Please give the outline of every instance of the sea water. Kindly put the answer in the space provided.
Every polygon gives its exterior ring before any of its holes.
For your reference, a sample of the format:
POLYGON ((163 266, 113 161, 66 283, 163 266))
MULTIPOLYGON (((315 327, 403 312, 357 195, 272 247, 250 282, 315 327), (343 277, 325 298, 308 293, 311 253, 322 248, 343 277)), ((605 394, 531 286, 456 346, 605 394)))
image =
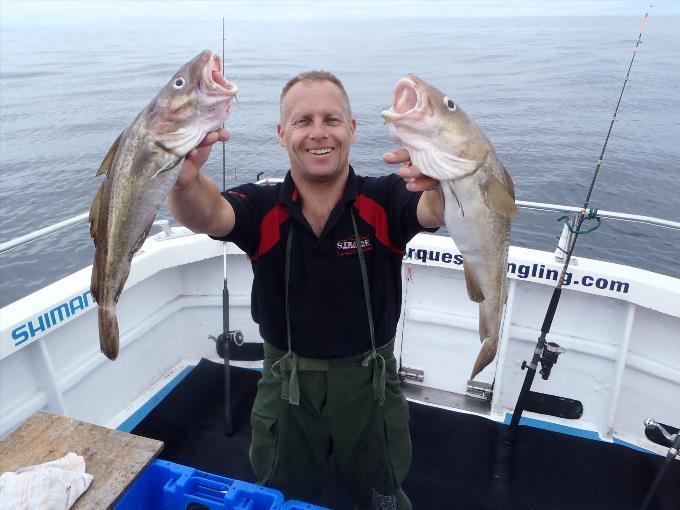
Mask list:
MULTIPOLYGON (((250 22, 226 21, 225 62, 227 77, 239 85, 240 92, 227 125, 233 136, 226 148, 227 186, 254 181, 258 175, 284 177, 289 161, 276 136, 280 90, 287 80, 299 72, 315 69, 333 71, 345 84, 357 122, 357 137, 349 158, 358 173, 378 176, 396 170, 382 161, 382 154, 395 148, 379 114, 390 105, 393 86, 406 73, 416 73, 452 97, 486 132, 514 180, 517 199, 580 206, 584 200, 612 118, 640 28, 639 17, 603 17, 562 17, 250 22)), ((0 37, 0 241, 6 241, 88 210, 102 179, 94 175, 111 143, 183 63, 207 47, 222 53, 222 19, 209 23, 149 23, 129 25, 4 30, 0 37)), ((679 18, 652 17, 637 54, 592 198, 591 207, 680 221, 680 65, 679 18)), ((0 255, 0 306, 11 302, 92 262, 94 249, 85 223, 0 255)), ((579 238, 576 255, 621 263, 679 277, 680 231, 605 220, 600 230, 579 238)), ((512 230, 512 245, 554 251, 561 229, 558 214, 522 211, 512 230)), ((221 150, 215 150, 204 170, 222 186, 221 150)), ((158 218, 172 218, 164 207, 158 218)))

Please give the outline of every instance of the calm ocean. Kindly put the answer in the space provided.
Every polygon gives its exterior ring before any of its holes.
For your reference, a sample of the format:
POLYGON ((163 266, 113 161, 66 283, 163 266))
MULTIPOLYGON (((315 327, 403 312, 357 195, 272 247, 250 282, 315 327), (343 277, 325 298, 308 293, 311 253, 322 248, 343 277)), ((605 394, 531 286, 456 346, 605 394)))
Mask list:
MULTIPOLYGON (((614 110, 640 26, 640 18, 479 18, 428 20, 259 23, 227 21, 226 71, 242 92, 227 125, 234 134, 227 147, 227 185, 253 181, 261 171, 265 176, 284 176, 288 158, 275 137, 279 91, 287 79, 306 69, 332 70, 345 82, 357 120, 358 134, 349 159, 360 174, 380 175, 394 170, 382 162, 381 153, 395 148, 378 113, 389 105, 393 84, 407 72, 419 74, 455 99, 489 136, 514 179, 518 200, 582 205, 614 110)), ((0 36, 0 236, 2 242, 87 211, 101 180, 93 177, 110 144, 182 64, 206 47, 221 52, 221 19, 209 25, 186 24, 4 31, 0 36)), ((651 18, 635 61, 592 200, 593 207, 680 221, 680 56, 679 17, 651 18)), ((0 256, 0 305, 6 304, 91 263, 94 251, 85 223, 0 256)), ((597 232, 580 238, 575 255, 620 262, 680 278, 680 232, 606 220, 597 232)), ((512 230, 512 245, 553 250, 561 229, 556 214, 522 211, 512 230)), ((217 150, 207 165, 207 173, 221 182, 221 151, 217 150)), ((158 217, 170 218, 165 208, 158 217)))

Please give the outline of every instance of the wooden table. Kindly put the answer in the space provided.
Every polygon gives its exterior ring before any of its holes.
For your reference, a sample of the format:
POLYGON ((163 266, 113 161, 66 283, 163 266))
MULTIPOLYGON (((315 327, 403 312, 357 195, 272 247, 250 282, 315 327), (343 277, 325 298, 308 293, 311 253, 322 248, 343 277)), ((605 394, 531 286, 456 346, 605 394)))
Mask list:
POLYGON ((71 451, 83 456, 86 464, 86 471, 94 477, 89 489, 80 497, 72 508, 77 510, 94 509, 108 509, 154 459, 163 447, 163 442, 87 423, 41 410, 37 412, 15 431, 0 442, 0 474, 7 471, 15 471, 22 468, 61 458, 71 451))

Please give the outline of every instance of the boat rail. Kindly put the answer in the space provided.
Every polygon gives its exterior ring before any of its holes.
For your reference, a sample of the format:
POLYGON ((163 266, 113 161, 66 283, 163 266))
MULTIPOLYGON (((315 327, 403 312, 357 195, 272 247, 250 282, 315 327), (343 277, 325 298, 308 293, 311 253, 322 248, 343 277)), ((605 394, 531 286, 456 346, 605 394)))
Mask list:
MULTIPOLYGON (((0 254, 13 249, 37 240, 72 226, 85 222, 89 216, 89 212, 86 212, 32 232, 0 244, 0 254)), ((165 234, 171 234, 168 220, 156 220, 153 224, 162 227, 165 234)))
MULTIPOLYGON (((86 221, 90 214, 86 212, 67 219, 0 244, 0 254, 72 226, 86 221)), ((598 216, 602 218, 655 226, 680 231, 680 222, 662 219, 655 217, 601 210, 595 210, 598 216)), ((522 209, 545 212, 555 212, 576 213, 580 211, 581 207, 517 200, 516 204, 518 208, 522 209)), ((153 223, 162 227, 165 232, 169 232, 169 220, 159 220, 153 223)))

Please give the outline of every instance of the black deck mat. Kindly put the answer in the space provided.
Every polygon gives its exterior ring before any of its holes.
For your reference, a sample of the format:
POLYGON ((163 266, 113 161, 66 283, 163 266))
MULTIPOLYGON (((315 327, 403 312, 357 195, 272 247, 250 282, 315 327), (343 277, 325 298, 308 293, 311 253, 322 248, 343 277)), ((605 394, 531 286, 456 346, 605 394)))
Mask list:
MULTIPOLYGON (((476 416, 450 412, 432 407, 411 403, 411 433, 413 444, 413 463, 404 487, 415 509, 475 510, 479 509, 594 510, 637 510, 663 461, 661 457, 639 452, 626 447, 528 427, 520 427, 516 446, 510 449, 502 444, 502 436, 507 429, 504 425, 476 416)), ((231 368, 232 403, 236 434, 227 438, 223 431, 224 382, 222 364, 202 360, 187 376, 132 432, 163 441, 166 446, 159 456, 163 459, 235 479, 255 481, 248 459, 248 448, 250 440, 249 414, 260 372, 235 367, 231 368)), ((675 461, 667 471, 650 510, 678 510, 680 506, 680 462, 675 461)), ((352 508, 350 500, 333 471, 328 488, 319 504, 342 510, 352 508)))

